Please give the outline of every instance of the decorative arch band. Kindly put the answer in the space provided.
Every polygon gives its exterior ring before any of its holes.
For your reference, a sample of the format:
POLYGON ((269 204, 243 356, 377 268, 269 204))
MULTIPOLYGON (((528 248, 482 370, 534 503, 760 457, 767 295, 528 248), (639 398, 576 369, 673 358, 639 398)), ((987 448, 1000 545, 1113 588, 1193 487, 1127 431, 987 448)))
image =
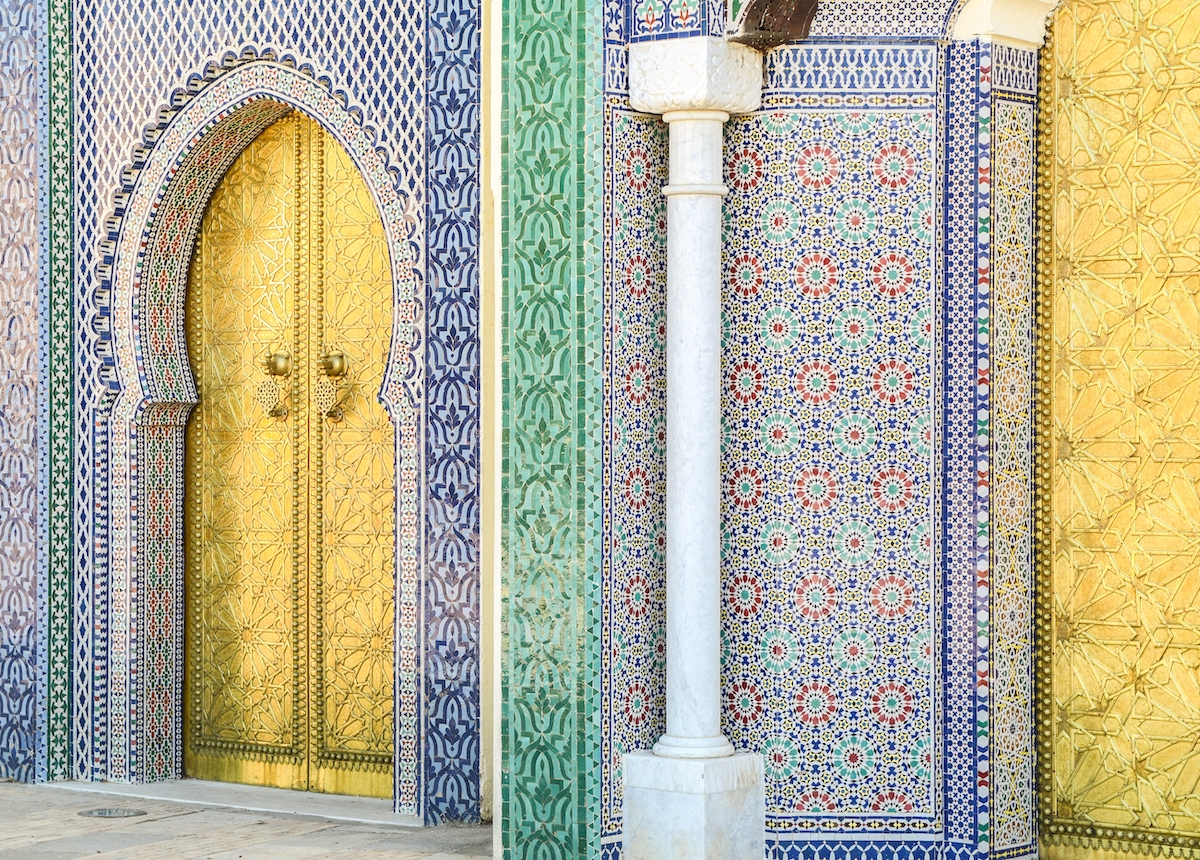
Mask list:
POLYGON ((348 105, 346 94, 290 57, 246 49, 239 57, 228 53, 220 65, 213 63, 172 93, 125 168, 103 244, 98 272, 101 318, 116 322, 126 308, 130 311, 131 350, 123 352, 111 328, 104 338, 105 381, 112 392, 136 391, 147 403, 194 402, 195 392, 187 368, 182 331, 182 306, 190 248, 209 196, 230 164, 261 131, 290 110, 300 110, 326 127, 346 150, 364 176, 383 220, 395 288, 394 336, 380 398, 394 411, 405 397, 414 408, 421 400, 421 292, 413 262, 417 252, 410 201, 397 190, 398 173, 359 109, 348 105))

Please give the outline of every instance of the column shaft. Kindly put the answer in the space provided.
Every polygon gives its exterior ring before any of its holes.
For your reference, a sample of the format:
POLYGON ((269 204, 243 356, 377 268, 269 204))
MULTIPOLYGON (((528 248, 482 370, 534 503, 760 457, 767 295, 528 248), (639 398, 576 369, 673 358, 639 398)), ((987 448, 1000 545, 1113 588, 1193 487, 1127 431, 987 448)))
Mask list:
POLYGON ((720 653, 721 224, 722 208, 722 128, 729 115, 720 110, 670 112, 663 116, 670 126, 670 177, 667 189, 667 450, 666 454, 667 732, 654 747, 657 756, 711 758, 733 754, 733 748, 721 732, 720 653))

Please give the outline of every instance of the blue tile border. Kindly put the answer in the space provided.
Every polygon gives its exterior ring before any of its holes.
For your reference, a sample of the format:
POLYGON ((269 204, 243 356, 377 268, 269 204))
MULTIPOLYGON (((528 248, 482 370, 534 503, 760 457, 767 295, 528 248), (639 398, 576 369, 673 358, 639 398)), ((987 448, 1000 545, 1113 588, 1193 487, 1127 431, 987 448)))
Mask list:
POLYGON ((480 696, 481 665, 480 498, 480 194, 480 17, 478 0, 442 0, 428 9, 426 164, 426 376, 424 538, 425 579, 423 700, 425 821, 431 823, 480 820, 481 707, 480 696))

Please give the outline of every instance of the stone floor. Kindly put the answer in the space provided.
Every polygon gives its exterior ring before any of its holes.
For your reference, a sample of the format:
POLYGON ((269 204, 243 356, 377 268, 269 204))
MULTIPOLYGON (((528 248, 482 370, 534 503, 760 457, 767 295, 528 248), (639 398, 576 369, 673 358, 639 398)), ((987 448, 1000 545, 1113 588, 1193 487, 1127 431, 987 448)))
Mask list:
POLYGON ((0 783, 0 860, 66 860, 70 858, 121 858, 127 860, 322 860, 419 860, 485 860, 493 855, 491 826, 450 826, 423 828, 338 820, 279 812, 257 812, 211 805, 76 790, 60 787, 0 783), (78 813, 103 807, 141 809, 147 814, 128 818, 83 817, 78 813))

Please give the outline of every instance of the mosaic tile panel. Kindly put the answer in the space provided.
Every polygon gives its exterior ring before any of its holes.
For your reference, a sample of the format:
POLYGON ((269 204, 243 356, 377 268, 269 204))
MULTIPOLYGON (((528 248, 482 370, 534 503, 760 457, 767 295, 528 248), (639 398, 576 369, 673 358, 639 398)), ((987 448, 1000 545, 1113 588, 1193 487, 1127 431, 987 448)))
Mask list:
POLYGON ((69 0, 52 0, 47 5, 47 27, 43 77, 47 100, 43 138, 46 228, 42 235, 41 262, 45 275, 45 303, 48 412, 47 501, 47 779, 58 780, 71 778, 71 689, 73 586, 75 567, 74 542, 74 469, 75 415, 73 263, 72 217, 73 111, 71 33, 72 6, 69 0))
POLYGON ((722 0, 620 0, 627 8, 631 42, 641 42, 709 35, 720 36, 726 31, 728 9, 722 0))
POLYGON ((628 0, 602 0, 603 30, 604 43, 603 48, 603 86, 605 93, 628 93, 628 44, 630 40, 630 20, 631 8, 628 0))
POLYGON ((665 469, 666 199, 661 192, 667 181, 667 127, 658 119, 629 112, 619 99, 606 99, 605 320, 604 582, 603 587, 605 640, 602 655, 603 785, 601 832, 606 836, 620 834, 623 802, 622 755, 631 751, 650 748, 665 731, 665 469))
POLYGON ((860 830, 932 829, 938 807, 933 747, 937 744, 934 659, 938 614, 934 604, 933 330, 933 113, 776 111, 730 123, 725 134, 729 193, 725 207, 723 538, 725 731, 736 747, 762 752, 766 761, 768 825, 772 831, 839 828, 849 816, 860 830))
POLYGON ((981 90, 981 44, 956 42, 949 47, 947 65, 945 140, 946 201, 945 216, 945 365, 943 459, 945 464, 943 549, 945 602, 944 725, 946 837, 964 856, 987 856, 990 832, 987 823, 987 748, 989 741, 987 665, 989 554, 987 391, 988 284, 986 258, 991 226, 983 217, 990 185, 979 159, 989 157, 990 95, 981 90))
MULTIPOLYGON (((819 4, 810 39, 830 39, 852 37, 910 37, 939 38, 947 34, 965 0, 919 0, 898 5, 881 0, 825 0, 819 4)), ((723 33, 728 21, 733 20, 740 5, 736 0, 715 3, 710 0, 626 0, 631 10, 632 40, 637 41, 723 33)))
POLYGON ((502 841, 504 858, 594 858, 600 855, 600 631, 602 356, 601 228, 602 150, 600 101, 602 11, 599 4, 507 0, 503 9, 501 66, 504 103, 501 117, 503 202, 501 211, 503 419, 502 488, 501 679, 502 841))
POLYGON ((869 97, 877 105, 882 100, 906 100, 910 93, 932 93, 937 85, 937 48, 927 44, 870 45, 802 43, 782 46, 768 52, 764 57, 764 96, 769 104, 772 96, 787 97, 791 94, 805 93, 809 102, 826 102, 838 94, 854 93, 863 105, 869 97))
POLYGON ((1037 95, 1038 77, 1038 55, 1035 51, 1013 47, 1000 43, 993 43, 990 47, 992 59, 992 83, 997 96, 1003 94, 1033 97, 1037 95))
POLYGON ((42 359, 45 340, 44 324, 39 318, 42 288, 39 277, 40 202, 44 191, 39 173, 39 110, 44 109, 40 84, 39 42, 44 24, 40 8, 33 3, 10 0, 0 6, 0 149, 0 187, 5 195, 0 210, 0 319, 5 327, 0 342, 0 645, 0 776, 27 781, 45 777, 45 656, 44 583, 40 574, 45 512, 41 490, 46 424, 42 359))
POLYGON ((802 841, 779 841, 768 839, 767 843, 766 860, 861 860, 866 857, 875 860, 942 860, 946 857, 941 846, 933 843, 873 843, 857 844, 852 841, 826 841, 817 839, 802 841))
POLYGON ((890 3, 885 0, 825 0, 819 4, 811 32, 812 38, 856 36, 900 36, 938 38, 948 33, 953 19, 964 4, 964 0, 918 0, 902 4, 890 3))
POLYGON ((424 551, 426 588, 423 608, 426 646, 422 671, 425 732, 424 771, 427 822, 480 819, 480 672, 480 409, 479 276, 480 40, 478 0, 445 0, 427 9, 426 66, 434 77, 425 117, 429 175, 426 188, 426 378, 425 453, 426 470, 424 551))
POLYGON ((1031 99, 1017 101, 997 94, 993 100, 994 133, 992 147, 993 284, 991 353, 992 431, 991 444, 992 506, 992 722, 994 729, 991 760, 994 849, 1027 849, 1035 843, 1034 799, 1033 668, 1032 422, 1034 249, 1033 241, 1035 106, 1031 99))
MULTIPOLYGON (((922 0, 901 4, 889 3, 884 0, 824 0, 819 3, 809 39, 818 41, 854 37, 901 37, 935 39, 945 37, 952 31, 954 22, 966 0, 922 0)), ((740 5, 737 0, 715 3, 710 0, 625 0, 632 13, 632 39, 639 41, 707 34, 720 35, 729 21, 733 20, 740 5)))
MULTIPOLYGON (((769 850, 772 857, 932 856, 942 850, 941 633, 939 554, 941 375, 935 272, 939 272, 936 102, 938 53, 935 47, 826 45, 781 47, 767 56, 764 111, 726 127, 726 336, 725 525, 726 638, 724 652, 725 730, 738 745, 767 755, 769 850), (871 684, 851 686, 865 674, 848 665, 833 670, 832 636, 864 630, 872 645, 847 644, 853 658, 874 650, 871 684), (902 361, 912 373, 894 377, 905 395, 891 394, 876 365, 902 361), (881 748, 872 762, 857 749, 834 750, 851 736, 881 748), (869 418, 876 430, 835 427, 846 412, 869 418), (908 482, 875 481, 887 468, 908 473, 908 482), (843 560, 833 553, 846 524, 861 528, 841 541, 843 560), (820 712, 832 697, 839 712, 832 720, 820 712), (870 205, 874 217, 841 208, 870 205), (853 316, 834 337, 843 312, 853 316)), ((619 746, 648 747, 661 729, 662 686, 642 683, 639 675, 654 663, 663 570, 653 551, 661 521, 662 465, 655 447, 662 414, 662 346, 651 327, 665 281, 653 191, 665 178, 663 127, 622 110, 618 78, 610 76, 606 274, 607 335, 612 362, 606 366, 605 751, 602 823, 606 849, 617 853, 620 839, 619 746)), ((972 734, 967 751, 968 808, 975 794, 972 734)), ((973 700, 974 674, 969 637, 962 673, 973 700)), ((972 404, 975 391, 973 366, 956 371, 972 404)), ((968 550, 975 538, 968 518, 968 550)))
POLYGON ((1030 97, 1012 90, 1028 86, 1029 58, 986 42, 952 43, 948 55, 947 120, 947 316, 946 499, 947 655, 946 678, 947 833, 950 839, 973 842, 977 855, 1010 858, 1032 856, 1036 850, 1033 804, 1032 669, 1031 425, 1033 253, 1034 114, 1030 97), (954 370, 973 368, 973 380, 954 370), (973 769, 954 766, 973 757, 973 769))
POLYGON ((139 487, 145 510, 144 549, 138 573, 139 601, 145 608, 139 619, 144 627, 135 664, 145 680, 141 685, 133 678, 134 707, 140 707, 143 719, 132 721, 139 738, 131 745, 131 767, 134 753, 141 761, 140 770, 146 779, 178 775, 183 752, 182 711, 170 697, 183 684, 183 576, 183 517, 174 490, 182 485, 184 445, 180 414, 170 414, 176 410, 159 410, 160 414, 143 425, 136 441, 140 449, 137 461, 147 467, 139 487))

